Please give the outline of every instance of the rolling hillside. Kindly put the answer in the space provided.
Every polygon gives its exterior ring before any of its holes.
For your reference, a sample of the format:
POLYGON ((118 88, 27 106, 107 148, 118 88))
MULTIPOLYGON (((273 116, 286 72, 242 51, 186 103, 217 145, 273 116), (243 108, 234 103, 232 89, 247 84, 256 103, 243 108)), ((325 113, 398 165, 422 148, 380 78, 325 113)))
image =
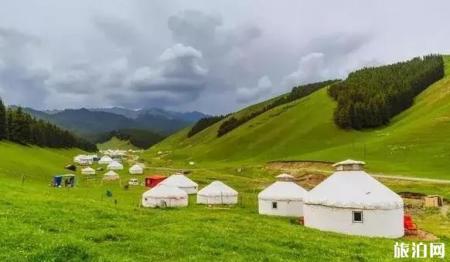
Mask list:
MULTIPOLYGON (((370 171, 401 175, 440 178, 450 178, 448 171, 450 167, 450 137, 446 134, 450 124, 450 56, 445 56, 445 77, 429 87, 416 98, 413 106, 395 117, 387 127, 361 131, 339 129, 333 122, 333 112, 336 105, 324 88, 302 99, 277 107, 262 114, 220 138, 216 137, 217 130, 222 121, 204 130, 191 138, 186 138, 188 128, 168 138, 151 149, 147 154, 151 155, 159 151, 171 151, 170 158, 174 160, 194 159, 207 165, 212 162, 216 165, 220 163, 227 164, 231 162, 244 163, 260 163, 272 160, 325 160, 334 161, 350 158, 366 160, 370 171)), ((256 105, 237 112, 238 115, 247 114, 260 105, 256 105)))

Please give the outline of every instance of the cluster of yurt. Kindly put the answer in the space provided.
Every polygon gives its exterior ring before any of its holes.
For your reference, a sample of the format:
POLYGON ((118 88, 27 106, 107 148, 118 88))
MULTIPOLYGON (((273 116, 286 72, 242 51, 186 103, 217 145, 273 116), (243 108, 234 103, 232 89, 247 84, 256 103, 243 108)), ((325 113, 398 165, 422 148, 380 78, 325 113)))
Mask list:
POLYGON ((183 207, 188 206, 188 198, 189 194, 197 194, 197 203, 202 204, 214 205, 215 204, 236 204, 238 201, 238 192, 220 181, 215 181, 204 188, 197 193, 198 187, 198 184, 182 174, 174 174, 163 180, 154 187, 147 191, 142 196, 142 206, 147 207, 183 207))
POLYGON ((321 183, 308 192, 292 181, 292 177, 285 174, 278 176, 278 181, 269 186, 258 195, 260 214, 283 216, 303 217, 305 226, 322 230, 354 235, 377 237, 398 238, 404 235, 403 221, 404 217, 402 198, 368 174, 363 170, 364 162, 351 160, 347 160, 335 164, 336 171, 321 183))

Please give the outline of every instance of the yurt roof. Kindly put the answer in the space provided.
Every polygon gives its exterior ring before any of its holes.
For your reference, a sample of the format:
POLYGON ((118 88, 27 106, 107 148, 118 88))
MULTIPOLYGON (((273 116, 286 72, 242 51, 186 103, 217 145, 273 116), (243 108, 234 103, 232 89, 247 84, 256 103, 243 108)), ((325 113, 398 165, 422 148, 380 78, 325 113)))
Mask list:
POLYGON ((342 165, 365 165, 366 163, 362 161, 352 160, 353 159, 349 159, 333 164, 333 167, 336 167, 342 165))
POLYGON ((394 209, 403 207, 403 201, 401 197, 379 182, 364 171, 336 171, 336 172, 314 188, 309 192, 305 202, 309 204, 313 204, 336 207, 347 208, 374 209, 394 209))
POLYGON ((134 164, 131 168, 130 166, 130 170, 135 170, 139 171, 143 170, 143 167, 138 164, 134 164))
POLYGON ((264 200, 303 200, 308 192, 300 186, 293 182, 281 181, 277 181, 268 187, 258 194, 258 198, 264 200))
POLYGON ((103 175, 105 176, 119 176, 117 173, 111 170, 112 171, 108 171, 108 172, 103 175))
POLYGON ((113 166, 120 167, 118 166, 122 167, 124 166, 120 163, 116 161, 114 161, 112 162, 107 166, 113 166))
POLYGON ((209 196, 235 196, 239 193, 237 191, 220 181, 214 181, 202 189, 198 192, 198 195, 209 196))
POLYGON ((113 159, 109 156, 106 155, 104 156, 99 160, 102 161, 110 161, 113 159))
POLYGON ((184 191, 176 187, 162 184, 158 184, 157 186, 143 193, 144 198, 145 197, 162 198, 187 198, 188 194, 184 191))
POLYGON ((199 185, 187 177, 181 174, 174 174, 165 179, 161 184, 172 186, 181 187, 196 187, 199 185))
POLYGON ((87 168, 83 168, 82 171, 82 172, 85 171, 96 171, 94 169, 90 167, 85 167, 87 168))

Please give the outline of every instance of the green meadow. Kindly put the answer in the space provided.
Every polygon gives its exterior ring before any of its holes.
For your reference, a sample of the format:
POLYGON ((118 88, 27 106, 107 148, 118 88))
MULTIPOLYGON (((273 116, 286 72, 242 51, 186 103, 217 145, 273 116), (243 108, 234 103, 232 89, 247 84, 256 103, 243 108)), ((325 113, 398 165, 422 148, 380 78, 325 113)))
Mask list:
MULTIPOLYGON (((267 170, 260 166, 244 166, 239 173, 235 167, 193 168, 191 176, 201 187, 216 179, 220 179, 238 190, 240 194, 240 204, 234 207, 212 208, 195 204, 195 196, 191 197, 189 207, 176 209, 148 209, 139 207, 141 195, 146 189, 141 186, 123 188, 130 176, 127 172, 128 165, 120 172, 121 182, 101 183, 101 176, 105 171, 100 172, 95 179, 85 179, 77 170, 77 186, 73 188, 53 188, 48 185, 53 175, 65 173, 63 166, 71 161, 78 150, 54 150, 26 147, 8 143, 0 143, 3 160, 0 164, 0 231, 0 261, 180 261, 328 261, 332 259, 344 261, 387 261, 393 258, 393 246, 396 241, 411 241, 357 237, 319 231, 306 228, 298 224, 296 219, 271 217, 258 215, 256 197, 258 192, 273 181, 277 172, 267 170), (106 190, 112 191, 112 197, 106 197, 106 190)), ((425 214, 418 215, 416 221, 422 227, 440 237, 442 242, 450 245, 449 217, 444 218, 434 209, 425 214)), ((408 190, 413 187, 418 191, 435 191, 434 186, 404 182, 396 185, 395 191, 408 190)), ((149 166, 164 165, 160 157, 156 155, 142 159, 149 166)), ((172 170, 146 169, 145 175, 135 176, 142 180, 144 176, 156 173, 169 175, 172 170)), ((440 186, 441 192, 450 192, 447 188, 440 186)))

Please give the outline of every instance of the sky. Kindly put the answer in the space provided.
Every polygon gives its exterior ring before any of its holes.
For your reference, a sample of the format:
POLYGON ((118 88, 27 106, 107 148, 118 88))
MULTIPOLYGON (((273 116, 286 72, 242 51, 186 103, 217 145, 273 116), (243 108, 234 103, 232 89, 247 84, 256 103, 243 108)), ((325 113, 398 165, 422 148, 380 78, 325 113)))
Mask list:
POLYGON ((32 107, 37 109, 92 108, 118 106, 136 109, 156 107, 180 111, 199 111, 211 114, 227 113, 288 91, 295 86, 312 82, 345 77, 349 72, 362 67, 390 63, 432 53, 450 53, 450 1, 441 0, 425 1, 408 0, 340 1, 306 1, 296 0, 268 1, 192 0, 188 1, 144 0, 0 0, 0 96, 6 104, 32 107))

